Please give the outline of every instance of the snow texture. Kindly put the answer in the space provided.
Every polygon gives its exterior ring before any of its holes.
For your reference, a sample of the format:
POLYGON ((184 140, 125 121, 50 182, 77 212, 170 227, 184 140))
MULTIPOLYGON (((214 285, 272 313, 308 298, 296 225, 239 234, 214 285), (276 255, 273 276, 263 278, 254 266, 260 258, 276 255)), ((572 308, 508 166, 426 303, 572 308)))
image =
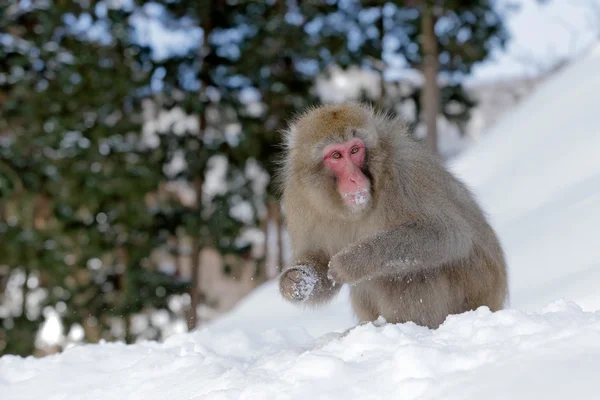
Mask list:
POLYGON ((347 286, 328 306, 314 309, 295 306, 280 299, 277 281, 270 281, 252 293, 231 312, 199 331, 171 336, 163 343, 148 342, 131 345, 105 343, 69 348, 61 354, 40 359, 3 356, 0 360, 0 391, 2 399, 194 399, 372 399, 391 398, 414 399, 598 399, 597 375, 600 370, 600 310, 600 247, 597 240, 600 221, 600 115, 596 96, 600 91, 600 48, 546 82, 512 114, 502 119, 476 146, 451 166, 469 184, 488 213, 505 247, 510 268, 511 308, 491 314, 486 308, 450 317, 435 331, 412 324, 366 324, 357 327, 349 306, 347 286))
POLYGON ((354 193, 345 195, 344 197, 346 198, 350 198, 352 201, 358 205, 363 205, 368 203, 369 199, 369 193, 368 189, 364 189, 354 193))
POLYGON ((313 291, 316 284, 318 280, 317 276, 315 272, 311 267, 304 265, 294 266, 294 269, 302 271, 303 273, 299 282, 295 286, 294 290, 293 297, 301 301, 305 301, 313 291))
MULTIPOLYGON (((493 313, 483 309, 451 317, 436 331, 411 324, 362 325, 345 332, 313 337, 297 325, 266 330, 222 329, 216 327, 198 332, 173 336, 162 344, 150 342, 135 345, 107 344, 71 348, 59 356, 23 360, 9 355, 0 359, 1 387, 5 399, 139 399, 297 399, 306 398, 333 399, 357 398, 366 399, 395 398, 400 394, 402 399, 557 399, 567 398, 590 399, 597 390, 596 377, 600 362, 600 313, 586 313, 573 304, 557 301, 539 314, 510 310, 493 313)), ((272 299, 270 290, 261 293, 272 299)))
POLYGON ((370 193, 369 189, 364 189, 358 191, 354 193, 344 195, 344 199, 348 207, 355 212, 361 211, 366 208, 369 203, 371 199, 370 193))

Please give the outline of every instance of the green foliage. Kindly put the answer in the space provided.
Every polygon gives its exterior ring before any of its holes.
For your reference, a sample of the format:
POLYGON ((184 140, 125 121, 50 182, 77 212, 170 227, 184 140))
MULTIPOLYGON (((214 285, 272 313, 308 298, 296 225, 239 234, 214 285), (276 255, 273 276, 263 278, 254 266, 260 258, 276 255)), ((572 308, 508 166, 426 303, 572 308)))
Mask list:
MULTIPOLYGON (((158 227, 154 215, 146 204, 146 196, 156 190, 162 175, 158 154, 141 143, 140 98, 136 93, 148 85, 150 69, 137 62, 137 55, 144 50, 129 40, 131 27, 126 22, 131 11, 86 7, 74 2, 40 3, 28 7, 14 3, 3 7, 0 24, 3 38, 1 49, 0 74, 5 77, 0 92, 8 100, 1 104, 0 132, 3 139, 0 151, 2 169, 1 240, 7 250, 0 255, 0 265, 8 265, 10 280, 23 273, 24 279, 17 287, 27 293, 28 289, 38 292, 35 303, 1 311, 4 353, 30 354, 33 340, 21 334, 19 327, 25 316, 32 324, 41 325, 44 307, 60 305, 62 321, 67 332, 74 323, 86 327, 92 317, 100 327, 86 339, 134 339, 127 332, 121 337, 114 337, 110 331, 110 316, 127 316, 147 308, 164 308, 167 295, 184 292, 185 284, 146 265, 151 251, 157 244, 158 227), (156 284, 164 289, 157 292, 156 284)), ((5 305, 16 300, 4 298, 5 305)))

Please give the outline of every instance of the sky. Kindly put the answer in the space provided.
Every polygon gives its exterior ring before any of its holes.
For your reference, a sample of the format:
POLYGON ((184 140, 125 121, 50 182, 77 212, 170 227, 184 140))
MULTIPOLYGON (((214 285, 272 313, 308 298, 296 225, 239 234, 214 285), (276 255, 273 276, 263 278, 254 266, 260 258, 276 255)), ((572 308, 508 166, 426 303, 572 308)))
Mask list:
POLYGON ((474 67, 470 81, 484 81, 518 75, 535 75, 549 67, 557 61, 565 57, 570 59, 583 55, 584 51, 595 41, 600 40, 600 0, 550 0, 545 4, 541 5, 537 0, 519 0, 520 8, 508 16, 505 21, 511 37, 504 51, 495 53, 491 59, 474 67))

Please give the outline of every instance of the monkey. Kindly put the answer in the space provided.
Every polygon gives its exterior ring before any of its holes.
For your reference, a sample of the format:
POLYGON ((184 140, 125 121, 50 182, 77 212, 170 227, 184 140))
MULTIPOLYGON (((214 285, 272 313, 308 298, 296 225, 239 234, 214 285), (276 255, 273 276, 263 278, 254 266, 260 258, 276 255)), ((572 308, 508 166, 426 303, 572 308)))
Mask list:
POLYGON ((316 307, 325 304, 338 293, 342 285, 349 285, 350 301, 354 313, 361 324, 376 321, 381 317, 388 323, 410 322, 433 329, 438 328, 450 314, 459 314, 485 306, 493 312, 502 309, 508 297, 507 270, 504 253, 496 233, 469 188, 445 167, 442 159, 412 135, 405 120, 363 102, 315 105, 291 118, 283 134, 283 148, 275 178, 280 191, 285 223, 291 240, 293 262, 279 276, 279 290, 284 300, 295 304, 316 307))

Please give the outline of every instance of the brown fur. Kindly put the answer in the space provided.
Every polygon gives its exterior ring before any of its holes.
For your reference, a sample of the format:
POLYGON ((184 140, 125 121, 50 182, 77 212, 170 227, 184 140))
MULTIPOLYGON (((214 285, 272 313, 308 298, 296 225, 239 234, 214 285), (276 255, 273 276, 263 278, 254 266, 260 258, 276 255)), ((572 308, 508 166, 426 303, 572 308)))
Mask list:
POLYGON ((486 306, 495 311, 502 308, 507 296, 507 274, 503 252, 495 234, 467 188, 447 171, 438 159, 410 137, 406 126, 400 119, 393 119, 361 104, 324 105, 309 110, 292 122, 286 136, 286 151, 278 178, 281 184, 287 225, 291 238, 295 262, 282 275, 280 281, 281 293, 287 300, 315 305, 325 302, 338 292, 342 283, 351 284, 352 306, 361 321, 372 321, 382 316, 389 322, 412 322, 431 327, 438 327, 447 316, 486 306), (322 150, 327 144, 344 142, 355 136, 360 137, 367 147, 365 172, 372 180, 372 203, 364 213, 353 213, 345 207, 336 189, 334 176, 323 167, 322 150), (298 294, 307 282, 314 286, 308 296, 298 294))

